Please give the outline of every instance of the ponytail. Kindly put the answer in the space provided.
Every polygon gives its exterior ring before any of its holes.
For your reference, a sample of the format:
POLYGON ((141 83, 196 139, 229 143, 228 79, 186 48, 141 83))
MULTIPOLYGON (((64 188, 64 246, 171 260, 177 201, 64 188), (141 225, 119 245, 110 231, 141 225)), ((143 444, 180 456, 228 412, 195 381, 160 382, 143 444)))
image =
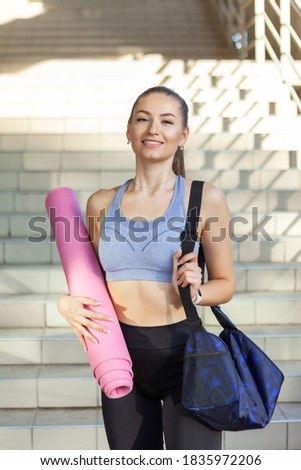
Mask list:
POLYGON ((184 151, 183 147, 178 147, 178 148, 174 156, 172 167, 173 172, 177 175, 181 175, 181 176, 185 177, 185 172, 184 155, 184 151))

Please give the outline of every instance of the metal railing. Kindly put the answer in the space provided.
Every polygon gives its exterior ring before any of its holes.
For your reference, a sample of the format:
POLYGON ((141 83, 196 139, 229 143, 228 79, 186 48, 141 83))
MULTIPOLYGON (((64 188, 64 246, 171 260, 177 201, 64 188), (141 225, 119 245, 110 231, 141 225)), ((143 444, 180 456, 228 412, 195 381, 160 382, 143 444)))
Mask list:
POLYGON ((218 14, 228 45, 238 50, 240 59, 254 59, 261 64, 266 60, 271 60, 276 63, 282 75, 284 83, 288 86, 292 97, 301 113, 301 0, 210 0, 218 14))

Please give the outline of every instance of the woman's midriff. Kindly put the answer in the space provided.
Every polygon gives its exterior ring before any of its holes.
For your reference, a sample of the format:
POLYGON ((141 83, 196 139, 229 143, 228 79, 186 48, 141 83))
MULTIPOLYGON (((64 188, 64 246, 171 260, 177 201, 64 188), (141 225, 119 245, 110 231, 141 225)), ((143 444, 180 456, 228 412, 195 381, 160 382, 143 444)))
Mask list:
POLYGON ((185 313, 178 294, 176 293, 172 283, 148 281, 116 281, 108 283, 108 288, 114 303, 115 309, 118 317, 121 322, 128 324, 143 326, 157 326, 175 323, 185 319, 185 313))

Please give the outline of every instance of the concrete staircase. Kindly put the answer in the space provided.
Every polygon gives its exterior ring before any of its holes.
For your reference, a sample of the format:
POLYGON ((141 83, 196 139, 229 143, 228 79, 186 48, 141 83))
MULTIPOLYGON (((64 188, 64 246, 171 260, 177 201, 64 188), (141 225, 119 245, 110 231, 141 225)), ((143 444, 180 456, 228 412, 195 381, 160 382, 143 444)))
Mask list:
MULTIPOLYGON (((127 11, 120 9, 124 2, 102 2, 102 9, 91 1, 44 2, 48 11, 41 17, 0 26, 0 34, 7 39, 10 49, 2 48, 0 83, 0 327, 0 449, 106 449, 107 445, 102 422, 100 392, 90 370, 84 351, 56 309, 57 295, 68 290, 46 216, 44 202, 47 191, 59 186, 68 186, 76 190, 83 212, 89 194, 101 187, 112 187, 133 175, 133 160, 126 144, 125 129, 132 102, 140 92, 149 86, 163 84, 177 90, 189 102, 191 135, 186 151, 186 165, 190 177, 211 181, 224 189, 233 217, 233 247, 237 280, 237 294, 225 310, 280 366, 286 377, 272 422, 263 430, 238 433, 224 433, 224 449, 301 449, 301 264, 300 236, 301 232, 300 192, 301 184, 301 120, 273 64, 258 65, 250 61, 239 62, 210 32, 211 55, 201 55, 206 48, 198 36, 200 28, 192 20, 184 32, 189 18, 198 18, 206 32, 208 2, 187 0, 186 23, 180 20, 181 2, 171 2, 178 28, 184 27, 180 37, 182 49, 178 49, 177 37, 159 39, 155 49, 155 36, 172 30, 175 23, 170 21, 169 2, 153 2, 165 21, 157 24, 148 3, 131 0, 127 11), (116 45, 106 39, 115 26, 123 35, 116 45), (34 46, 30 40, 35 34, 40 38, 34 46), (147 29, 149 39, 138 41, 147 29), (95 43, 87 46, 89 33, 95 43), (131 31, 135 41, 126 35, 124 31, 131 31), (56 37, 57 49, 52 49, 56 37)), ((218 330, 210 312, 205 309, 201 313, 212 332, 218 330)))

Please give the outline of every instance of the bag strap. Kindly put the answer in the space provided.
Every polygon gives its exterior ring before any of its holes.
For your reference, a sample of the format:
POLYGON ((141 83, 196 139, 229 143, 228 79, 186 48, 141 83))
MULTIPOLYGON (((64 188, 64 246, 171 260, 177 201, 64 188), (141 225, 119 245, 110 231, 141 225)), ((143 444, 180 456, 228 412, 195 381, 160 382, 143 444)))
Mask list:
MULTIPOLYGON (((197 230, 200 211, 203 191, 203 181, 193 181, 191 187, 190 195, 185 228, 180 237, 181 241, 182 256, 192 252, 197 241, 197 230)), ((202 322, 197 312, 196 308, 191 299, 190 290, 190 285, 183 287, 179 286, 179 292, 186 315, 188 325, 192 332, 204 329, 202 322)))
MULTIPOLYGON (((201 207, 203 191, 204 181, 192 181, 185 228, 180 237, 181 240, 182 256, 193 251, 196 242, 198 242, 198 234, 197 230, 201 207)), ((188 326, 192 332, 204 330, 204 327, 201 319, 198 314, 197 310, 191 299, 190 290, 190 284, 184 288, 179 285, 179 292, 187 319, 188 326)), ((211 309, 217 320, 223 328, 238 329, 222 310, 220 306, 212 306, 211 309)), ((198 259, 198 263, 204 271, 204 264, 203 249, 201 243, 199 243, 198 259)))

